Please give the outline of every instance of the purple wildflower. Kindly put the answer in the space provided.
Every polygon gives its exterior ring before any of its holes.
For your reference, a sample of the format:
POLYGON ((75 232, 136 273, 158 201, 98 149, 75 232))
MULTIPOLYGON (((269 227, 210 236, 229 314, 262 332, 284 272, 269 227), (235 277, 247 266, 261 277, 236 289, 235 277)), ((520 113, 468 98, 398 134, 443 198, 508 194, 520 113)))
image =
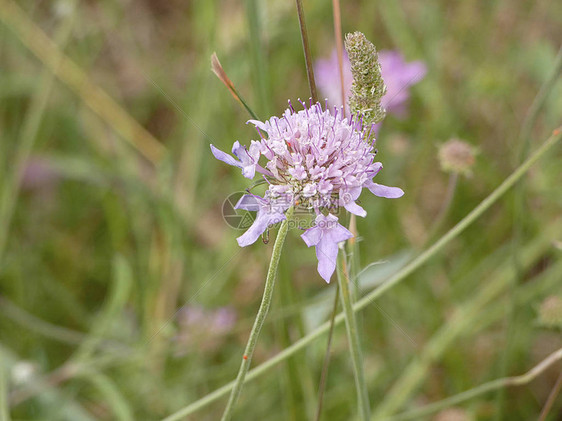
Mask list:
POLYGON ((331 214, 326 215, 320 214, 316 217, 315 226, 305 231, 301 236, 308 247, 315 246, 316 250, 316 254, 318 261, 318 271, 322 278, 329 283, 332 275, 335 269, 338 252, 338 243, 352 238, 353 234, 339 223, 337 217, 331 214))
POLYGON ((285 211, 296 204, 317 214, 316 225, 305 232, 303 238, 308 246, 315 245, 319 262, 318 271, 328 283, 334 271, 339 242, 351 237, 351 233, 337 223, 337 218, 330 214, 324 216, 321 212, 329 212, 336 206, 343 206, 350 212, 362 217, 366 216, 366 211, 356 203, 364 187, 377 196, 391 198, 401 197, 404 192, 400 188, 384 186, 374 183, 373 179, 382 168, 382 164, 375 161, 375 152, 372 142, 368 141, 369 129, 363 127, 360 119, 345 116, 341 109, 325 109, 318 103, 308 107, 303 103, 304 109, 297 112, 290 105, 281 118, 273 117, 264 122, 251 120, 261 137, 261 141, 252 141, 249 153, 236 142, 232 151, 241 161, 211 146, 215 158, 243 169, 245 176, 256 175, 252 168, 263 174, 269 185, 263 197, 250 194, 243 196, 235 208, 258 212, 253 225, 238 240, 240 247, 253 244, 269 226, 285 219, 285 211), (259 166, 258 161, 262 155, 267 162, 263 167, 259 166))
MULTIPOLYGON (((384 50, 378 53, 379 61, 382 71, 382 76, 387 87, 387 91, 382 100, 383 107, 389 112, 402 118, 406 113, 409 96, 409 88, 423 79, 427 71, 425 64, 421 61, 406 62, 400 52, 384 50)), ((318 60, 315 66, 316 79, 319 90, 331 103, 342 105, 339 71, 338 66, 337 53, 335 48, 330 57, 331 58, 318 60)), ((351 72, 351 65, 346 52, 343 51, 343 67, 345 98, 346 104, 349 98, 353 79, 351 72)))

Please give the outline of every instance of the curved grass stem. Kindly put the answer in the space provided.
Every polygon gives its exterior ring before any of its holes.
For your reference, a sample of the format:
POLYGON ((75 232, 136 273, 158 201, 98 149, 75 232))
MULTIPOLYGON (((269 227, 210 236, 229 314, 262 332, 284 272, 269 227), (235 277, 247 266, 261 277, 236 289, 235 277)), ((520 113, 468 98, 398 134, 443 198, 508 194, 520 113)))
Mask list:
POLYGON ((345 253, 341 249, 337 261, 337 274, 338 282, 341 292, 341 300, 344 311, 346 329, 351 355, 359 408, 362 420, 367 421, 370 419, 370 407, 367 387, 365 380, 362 355, 357 326, 349 285, 350 281, 348 276, 345 253))
POLYGON ((502 378, 491 381, 474 388, 418 409, 397 415, 390 418, 385 418, 385 421, 395 421, 416 420, 445 408, 453 406, 478 396, 492 391, 506 388, 512 386, 521 386, 529 383, 558 361, 562 360, 562 349, 559 349, 550 355, 526 373, 522 375, 518 376, 502 378))
POLYGON ((286 214, 286 219, 282 224, 280 228, 274 245, 266 280, 263 297, 247 343, 237 377, 235 381, 225 410, 221 419, 226 421, 231 419, 233 411, 242 389, 248 372, 255 347, 270 306, 281 254, 294 208, 290 208, 286 214))

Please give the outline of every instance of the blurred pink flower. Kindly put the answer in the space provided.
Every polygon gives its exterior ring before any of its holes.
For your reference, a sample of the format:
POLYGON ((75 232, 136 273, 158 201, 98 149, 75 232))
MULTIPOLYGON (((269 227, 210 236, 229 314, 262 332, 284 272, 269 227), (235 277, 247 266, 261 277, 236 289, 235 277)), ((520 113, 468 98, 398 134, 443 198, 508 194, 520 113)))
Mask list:
MULTIPOLYGON (((383 50, 378 53, 382 71, 382 76, 387 87, 387 92, 382 99, 382 103, 387 112, 403 118, 407 110, 407 103, 410 95, 409 88, 423 79, 427 71, 425 64, 421 61, 406 62, 400 52, 383 50)), ((330 104, 338 106, 342 105, 337 55, 335 48, 330 58, 318 60, 315 65, 316 81, 320 92, 328 99, 330 104)), ((346 52, 344 50, 343 63, 344 84, 346 104, 349 96, 353 79, 351 72, 351 66, 346 52)))
POLYGON ((188 350, 188 348, 195 346, 199 349, 208 350, 216 349, 235 325, 237 318, 235 310, 229 307, 222 307, 215 309, 210 309, 197 305, 186 306, 180 310, 177 317, 178 325, 178 333, 176 339, 178 345, 178 349, 175 355, 184 355, 188 350))
POLYGON ((25 164, 23 170, 21 177, 21 187, 25 190, 51 190, 57 183, 60 177, 60 173, 48 159, 42 156, 36 155, 29 158, 25 164))

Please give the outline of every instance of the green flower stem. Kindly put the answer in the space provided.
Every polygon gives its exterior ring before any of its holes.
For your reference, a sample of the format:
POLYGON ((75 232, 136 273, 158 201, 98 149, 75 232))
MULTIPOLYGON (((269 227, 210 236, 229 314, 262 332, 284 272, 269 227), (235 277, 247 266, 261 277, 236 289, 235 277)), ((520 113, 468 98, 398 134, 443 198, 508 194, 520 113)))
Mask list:
POLYGON ((350 347, 359 407, 361 414, 361 420, 368 421, 370 418, 370 409, 368 392, 365 380, 362 356, 355 314, 353 309, 349 284, 350 280, 347 274, 347 270, 344 250, 340 250, 337 262, 337 273, 338 283, 341 290, 341 300, 344 310, 346 330, 350 347))
MULTIPOLYGON (((374 300, 383 295, 386 291, 405 279, 439 252, 454 239, 458 236, 496 202, 515 184, 520 180, 535 163, 555 146, 562 137, 562 128, 559 128, 520 166, 488 196, 465 217, 428 249, 419 255, 395 274, 385 283, 364 297, 353 305, 353 310, 356 312, 364 309, 374 300)), ((317 339, 329 332, 330 323, 329 320, 269 360, 258 366, 249 372, 246 378, 247 381, 254 379, 265 373, 270 369, 306 347, 317 339)), ((229 393, 234 387, 235 381, 225 385, 169 416, 164 421, 178 420, 201 409, 229 393)), ((344 321, 344 316, 341 312, 335 319, 336 326, 344 321)))
POLYGON ((280 228, 274 245, 266 280, 263 297, 247 344, 245 350, 237 377, 233 385, 231 393, 225 410, 221 419, 224 421, 230 420, 235 406, 244 384, 251 362, 254 350, 262 327, 270 307, 279 263, 283 246, 286 238, 290 222, 293 212, 292 206, 286 213, 286 219, 282 224, 280 228))

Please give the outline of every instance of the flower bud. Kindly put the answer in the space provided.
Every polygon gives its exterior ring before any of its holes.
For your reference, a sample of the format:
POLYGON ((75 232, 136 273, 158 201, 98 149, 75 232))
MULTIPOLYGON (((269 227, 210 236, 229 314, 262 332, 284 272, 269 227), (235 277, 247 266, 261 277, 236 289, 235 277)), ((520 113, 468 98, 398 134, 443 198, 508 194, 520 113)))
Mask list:
POLYGON ((541 304, 539 310, 539 322, 542 326, 550 328, 562 328, 562 297, 556 296, 548 296, 541 304))
POLYGON ((441 145, 439 149, 438 155, 441 167, 443 171, 469 176, 472 174, 472 168, 475 162, 476 149, 469 144, 459 139, 450 139, 450 140, 441 145))

